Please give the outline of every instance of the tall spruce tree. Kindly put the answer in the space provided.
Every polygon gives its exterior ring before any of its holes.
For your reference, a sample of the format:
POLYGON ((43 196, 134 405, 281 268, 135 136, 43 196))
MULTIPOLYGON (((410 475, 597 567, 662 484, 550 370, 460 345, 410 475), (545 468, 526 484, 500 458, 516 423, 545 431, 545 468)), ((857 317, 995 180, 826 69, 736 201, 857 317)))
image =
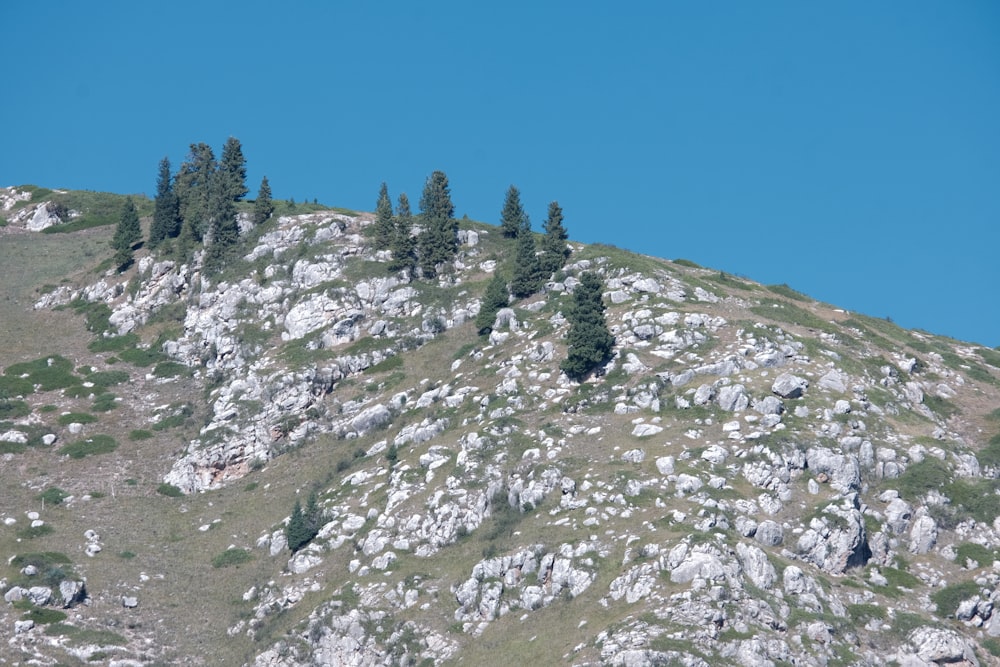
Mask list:
POLYGON ((383 182, 380 188, 375 210, 375 218, 372 228, 372 237, 375 248, 382 251, 391 247, 394 230, 394 223, 392 205, 388 191, 387 184, 383 182))
POLYGON ((119 272, 124 271, 133 262, 133 247, 142 237, 139 217, 133 201, 131 197, 126 197, 122 207, 114 235, 111 244, 115 251, 114 258, 115 266, 119 272))
POLYGON ((258 194, 254 204, 253 221, 255 225, 260 225, 271 217, 274 211, 274 207, 271 190, 267 177, 264 176, 259 187, 258 194))
POLYGON ((180 219, 177 198, 173 190, 169 158, 165 157, 160 161, 157 182, 157 192, 154 202, 154 211, 148 243, 151 249, 155 248, 168 238, 176 237, 180 231, 180 219))
POLYGON ((548 276, 563 268, 570 254, 570 249, 567 244, 568 234, 562 223, 563 219, 563 212, 557 201, 549 203, 548 215, 543 227, 545 233, 542 239, 542 254, 540 259, 541 271, 544 275, 548 276))
POLYGON ((239 230, 236 203, 233 197, 232 183, 220 170, 212 180, 209 212, 211 229, 204 261, 204 268, 210 274, 219 272, 232 258, 239 241, 239 230))
POLYGON ((525 298, 535 293, 542 283, 539 260, 536 253, 536 242, 526 215, 525 215, 517 237, 514 256, 510 289, 512 294, 518 298, 525 298))
POLYGON ((475 325, 480 335, 485 335, 491 332, 499 310, 509 305, 509 298, 506 281, 500 271, 496 271, 487 286, 480 309, 475 321, 475 325))
POLYGON ((246 162, 240 141, 234 137, 229 137, 224 145, 218 168, 218 176, 221 180, 221 193, 234 202, 241 201, 249 191, 246 185, 246 162))
POLYGON ((580 277, 580 281, 573 293, 573 303, 567 315, 571 327, 567 335, 568 349, 567 358, 560 364, 560 368, 573 380, 580 381, 584 379, 592 372, 603 365, 611 358, 614 342, 614 338, 608 329, 604 313, 606 309, 602 299, 603 282, 593 272, 585 272, 580 277))
POLYGON ((458 224, 454 217, 454 207, 451 201, 447 176, 441 171, 434 171, 427 180, 420 200, 421 218, 423 229, 418 239, 419 263, 424 276, 431 279, 436 276, 440 266, 453 260, 458 250, 458 224))
POLYGON ((416 265, 416 238, 412 235, 413 219, 408 197, 404 192, 399 196, 396 214, 393 219, 393 230, 390 247, 389 247, 392 257, 389 264, 389 271, 406 271, 411 277, 416 265))
POLYGON ((189 155, 180 168, 174 180, 174 191, 178 198, 180 213, 183 220, 182 236, 190 243, 200 243, 208 230, 211 218, 212 190, 212 182, 217 166, 213 151, 206 143, 191 144, 189 155))
POLYGON ((519 191, 514 185, 510 185, 506 194, 504 203, 501 214, 501 227, 502 235, 506 238, 517 238, 525 224, 527 217, 521 203, 519 191))

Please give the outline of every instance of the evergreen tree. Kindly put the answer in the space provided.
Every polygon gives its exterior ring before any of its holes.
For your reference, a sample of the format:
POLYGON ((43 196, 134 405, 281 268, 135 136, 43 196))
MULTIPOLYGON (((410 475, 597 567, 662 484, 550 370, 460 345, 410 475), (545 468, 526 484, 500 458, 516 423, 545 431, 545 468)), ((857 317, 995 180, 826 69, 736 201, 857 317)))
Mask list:
POLYGON ((222 180, 220 192, 223 196, 230 198, 234 202, 242 200, 248 192, 246 184, 246 161, 242 149, 240 141, 233 137, 229 137, 224 145, 221 158, 218 167, 218 175, 222 180))
POLYGON ((314 491, 309 497, 304 511, 302 507, 300 501, 296 499, 289 521, 286 525, 285 530, 286 541, 290 550, 294 553, 308 544, 319 532, 321 520, 321 512, 318 507, 316 495, 314 491))
POLYGON ((239 230, 236 205, 233 197, 232 183, 220 170, 212 180, 209 213, 210 235, 204 261, 204 268, 209 274, 219 272, 232 258, 239 241, 239 230))
POLYGON ((157 193, 154 202, 154 209, 153 220, 150 228, 149 245, 151 249, 160 245, 165 239, 176 237, 180 231, 180 217, 177 198, 173 190, 169 159, 165 157, 160 161, 157 183, 157 193))
POLYGON ((373 242, 376 249, 381 250, 390 248, 394 232, 394 223, 392 205, 388 191, 387 185, 384 181, 381 185, 375 210, 375 220, 372 226, 372 230, 373 242))
POLYGON ((501 215, 501 227, 502 235, 506 238, 517 238, 522 228, 526 226, 527 216, 522 206, 518 189, 512 184, 507 191, 501 215))
POLYGON ((480 335, 485 335, 491 332, 499 310, 509 305, 509 299, 506 282, 500 272, 496 271, 487 286, 480 309, 475 321, 475 325, 480 335))
POLYGON ((563 213, 561 208, 556 201, 549 203, 548 216, 543 226, 545 233, 542 239, 542 255, 540 259, 541 271, 545 276, 549 276, 564 267, 571 251, 567 244, 568 234, 562 224, 563 213))
POLYGON ((114 262, 119 272, 124 271, 133 261, 133 247, 142 237, 140 222, 132 197, 127 197, 122 207, 118 223, 111 244, 115 251, 114 262))
POLYGON ((405 193, 401 193, 398 201, 397 212, 393 220, 393 232, 390 247, 392 258, 389 264, 389 271, 408 271, 411 275, 416 265, 416 240, 412 233, 413 219, 408 198, 405 193))
POLYGON ((174 190, 178 198, 180 212, 185 229, 182 229, 182 234, 186 234, 194 243, 200 243, 208 230, 211 216, 212 182, 217 166, 213 151, 206 143, 191 144, 188 158, 181 166, 174 180, 174 190))
POLYGON ((542 283, 542 278, 539 260, 536 253, 536 246, 534 236, 530 228, 526 215, 517 237, 511 281, 511 293, 518 298, 525 298, 536 292, 542 283))
POLYGON ((255 225, 259 225, 269 219, 273 213, 274 209, 274 205, 271 196, 271 191, 267 177, 264 176, 259 187, 258 194, 254 206, 253 221, 255 225))
POLYGON ((581 381, 590 373, 604 364, 612 357, 614 339, 608 328, 604 314, 605 306, 602 299, 603 283, 596 275, 590 272, 584 272, 580 278, 580 282, 573 292, 573 304, 568 313, 570 327, 567 337, 569 347, 567 357, 559 366, 572 380, 581 381))
POLYGON ((458 252, 458 224, 454 217, 454 207, 451 201, 447 176, 442 171, 435 171, 427 180, 421 197, 420 204, 423 229, 418 239, 419 263, 425 277, 432 278, 437 274, 439 265, 452 261, 458 252))

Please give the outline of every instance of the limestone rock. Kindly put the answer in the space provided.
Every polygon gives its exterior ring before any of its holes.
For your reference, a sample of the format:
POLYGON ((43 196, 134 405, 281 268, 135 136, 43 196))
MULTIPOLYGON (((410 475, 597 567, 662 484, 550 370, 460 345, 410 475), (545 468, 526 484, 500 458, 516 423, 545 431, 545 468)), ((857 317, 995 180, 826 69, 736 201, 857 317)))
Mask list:
POLYGON ((808 381, 798 376, 788 373, 783 373, 775 379, 772 385, 772 392, 777 395, 783 398, 790 399, 800 398, 808 386, 808 381))

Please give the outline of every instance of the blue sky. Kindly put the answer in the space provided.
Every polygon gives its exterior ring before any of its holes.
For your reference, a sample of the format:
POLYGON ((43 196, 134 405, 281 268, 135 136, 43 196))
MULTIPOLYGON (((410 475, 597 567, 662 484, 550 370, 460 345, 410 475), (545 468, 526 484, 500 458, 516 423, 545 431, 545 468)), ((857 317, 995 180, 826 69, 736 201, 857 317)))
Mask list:
POLYGON ((372 211, 381 181, 417 202, 426 175, 439 168, 448 174, 458 214, 496 224, 508 184, 517 184, 537 230, 551 200, 560 201, 573 240, 608 243, 657 256, 684 259, 767 283, 784 283, 827 302, 913 327, 993 346, 1000 345, 997 253, 1000 235, 1000 2, 928 2, 575 2, 178 2, 8 2, 0 4, 0 62, 5 64, 0 183, 153 193, 158 160, 166 154, 177 168, 193 142, 207 142, 219 152, 230 134, 242 140, 252 194, 265 174, 276 196, 372 211))

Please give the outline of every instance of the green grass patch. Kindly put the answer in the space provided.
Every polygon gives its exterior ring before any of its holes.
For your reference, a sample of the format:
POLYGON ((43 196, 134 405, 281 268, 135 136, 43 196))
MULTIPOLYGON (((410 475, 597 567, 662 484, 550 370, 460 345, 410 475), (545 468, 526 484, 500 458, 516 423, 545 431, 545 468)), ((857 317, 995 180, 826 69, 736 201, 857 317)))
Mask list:
POLYGON ((38 498, 48 505, 58 505, 71 495, 67 492, 57 487, 50 487, 40 494, 39 494, 38 498))
POLYGON ((956 550, 956 562, 964 567, 969 560, 974 562, 980 567, 990 566, 997 557, 997 553, 981 545, 973 543, 966 542, 959 545, 956 550))
POLYGON ((28 396, 34 392, 34 385, 28 378, 24 378, 6 375, 0 376, 0 396, 6 397, 21 396, 28 396))
POLYGON ((112 393, 103 393, 95 397, 95 398, 91 408, 98 412, 107 412, 116 408, 117 406, 116 396, 112 393))
POLYGON ((848 615, 856 625, 863 625, 872 620, 884 620, 887 615, 886 610, 882 607, 870 604, 852 604, 847 607, 848 615))
POLYGON ((156 490, 158 494, 174 498, 181 497, 184 495, 182 490, 177 486, 167 483, 161 483, 156 490))
POLYGON ((982 358, 984 362, 996 368, 1000 368, 1000 352, 989 348, 980 348, 975 352, 982 358))
POLYGON ((948 618, 953 617, 957 611, 960 604, 964 601, 970 598, 977 597, 980 592, 980 587, 973 581, 966 581, 950 585, 938 590, 931 594, 931 599, 937 607, 937 613, 939 617, 948 618))
POLYGON ((142 429, 136 429, 129 432, 129 439, 133 441, 140 441, 149 439, 154 436, 153 432, 148 430, 142 429))
POLYGON ((251 553, 245 549, 234 548, 230 548, 212 559, 212 566, 215 568, 222 568, 241 565, 250 561, 254 558, 251 553))
POLYGON ((77 423, 84 424, 93 423, 98 421, 98 417, 89 413, 71 412, 59 416, 57 421, 61 426, 66 426, 72 423, 77 423))
POLYGON ((48 524, 44 524, 39 526, 31 526, 19 529, 16 533, 17 537, 23 539, 34 539, 48 535, 54 532, 54 529, 48 524))
POLYGON ((784 284, 767 285, 766 288, 771 292, 790 299, 805 302, 814 301, 806 295, 798 291, 783 283, 784 284))
POLYGON ((25 613, 22 617, 25 620, 31 620, 40 625, 45 625, 62 622, 67 618, 67 614, 61 611, 55 609, 40 607, 34 607, 25 613))
POLYGON ((59 355, 53 355, 40 358, 36 360, 12 365, 5 370, 5 375, 27 380, 32 385, 38 385, 42 391, 50 391, 67 387, 76 384, 80 380, 73 374, 73 364, 67 359, 59 355))
POLYGON ((400 355, 393 355, 370 367, 365 372, 368 374, 386 372, 402 368, 404 364, 400 355))
POLYGON ((183 376, 188 374, 188 368, 183 364, 173 361, 161 361, 154 366, 153 375, 158 378, 163 378, 183 376))
POLYGON ((31 412, 29 404, 23 400, 5 399, 0 399, 0 419, 14 419, 26 416, 31 412))
POLYGON ((121 351, 118 355, 120 359, 139 367, 148 367, 161 362, 171 361, 163 353, 148 349, 138 348, 129 348, 121 351))
POLYGON ((796 325, 836 335, 839 329, 829 322, 818 317, 810 311, 798 306, 780 300, 761 298, 760 305, 750 307, 752 312, 762 317, 786 324, 796 325))
POLYGON ((110 332, 112 329, 110 322, 110 318, 112 311, 108 305, 102 302, 90 302, 82 300, 77 300, 70 302, 69 307, 73 309, 77 314, 84 316, 87 329, 96 335, 101 336, 106 332, 110 332))
POLYGON ((88 345, 88 349, 93 352, 97 353, 108 352, 118 352, 124 350, 135 348, 141 340, 134 332, 119 336, 102 336, 92 341, 88 345))
POLYGON ((920 462, 910 465, 896 481, 896 487, 901 495, 912 500, 917 500, 931 490, 940 490, 951 482, 952 476, 946 464, 936 458, 928 456, 920 462))
POLYGON ((65 445, 59 451, 60 454, 66 455, 74 459, 79 459, 89 456, 113 452, 118 446, 117 440, 108 435, 99 434, 65 445))
POLYGON ((122 371, 99 371, 87 375, 86 379, 91 382, 97 387, 104 388, 124 383, 129 381, 130 377, 129 373, 122 371))
POLYGON ((693 261, 686 259, 680 258, 678 259, 674 259, 673 263, 677 265, 682 266, 689 268, 699 269, 703 268, 702 266, 693 261))

